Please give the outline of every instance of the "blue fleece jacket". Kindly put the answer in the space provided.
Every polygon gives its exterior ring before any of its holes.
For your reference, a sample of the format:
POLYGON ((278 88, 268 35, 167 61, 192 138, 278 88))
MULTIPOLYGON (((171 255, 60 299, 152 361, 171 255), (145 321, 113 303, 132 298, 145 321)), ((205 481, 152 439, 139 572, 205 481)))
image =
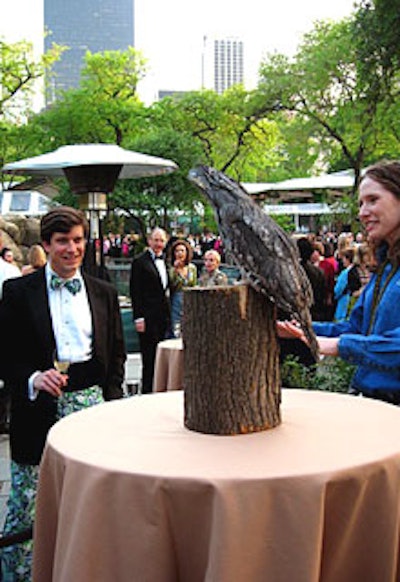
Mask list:
MULTIPOLYGON (((338 347, 340 356, 345 360, 358 366, 352 382, 352 386, 362 392, 375 390, 396 391, 400 390, 400 267, 390 281, 378 303, 375 320, 372 330, 368 333, 371 316, 376 275, 374 274, 355 305, 348 321, 336 323, 314 323, 313 327, 317 335, 332 337, 340 337, 338 347)), ((384 271, 380 286, 381 290, 392 267, 389 263, 384 271)))

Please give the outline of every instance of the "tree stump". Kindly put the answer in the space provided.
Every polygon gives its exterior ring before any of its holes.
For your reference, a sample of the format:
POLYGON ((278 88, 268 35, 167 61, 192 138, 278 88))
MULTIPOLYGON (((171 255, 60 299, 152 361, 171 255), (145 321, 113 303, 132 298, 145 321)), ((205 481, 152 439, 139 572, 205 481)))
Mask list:
POLYGON ((243 434, 272 428, 281 423, 280 410, 281 392, 279 362, 279 349, 276 331, 276 321, 274 305, 247 285, 242 284, 234 286, 200 287, 185 290, 182 328, 184 347, 184 423, 187 428, 202 433, 226 435, 243 434))

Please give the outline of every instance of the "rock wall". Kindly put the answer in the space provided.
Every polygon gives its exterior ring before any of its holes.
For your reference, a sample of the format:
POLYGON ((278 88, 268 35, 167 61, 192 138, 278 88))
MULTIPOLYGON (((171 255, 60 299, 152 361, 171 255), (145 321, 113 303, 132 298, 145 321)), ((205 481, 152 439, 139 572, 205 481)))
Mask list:
POLYGON ((27 254, 29 247, 33 244, 40 242, 40 220, 35 218, 12 215, 0 215, 0 230, 2 234, 2 243, 3 247, 9 247, 13 252, 15 260, 20 267, 27 262, 27 254))

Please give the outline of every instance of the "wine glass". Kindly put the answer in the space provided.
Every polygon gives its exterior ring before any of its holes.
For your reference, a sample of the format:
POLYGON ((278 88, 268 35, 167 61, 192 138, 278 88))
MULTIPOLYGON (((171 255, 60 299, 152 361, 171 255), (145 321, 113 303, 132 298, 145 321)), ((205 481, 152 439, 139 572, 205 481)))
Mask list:
POLYGON ((175 338, 180 338, 181 336, 181 326, 180 322, 176 322, 174 325, 174 328, 173 333, 175 338))
POLYGON ((54 368, 62 374, 68 374, 69 367, 71 363, 70 360, 65 358, 58 355, 57 350, 54 350, 53 355, 53 362, 54 368))

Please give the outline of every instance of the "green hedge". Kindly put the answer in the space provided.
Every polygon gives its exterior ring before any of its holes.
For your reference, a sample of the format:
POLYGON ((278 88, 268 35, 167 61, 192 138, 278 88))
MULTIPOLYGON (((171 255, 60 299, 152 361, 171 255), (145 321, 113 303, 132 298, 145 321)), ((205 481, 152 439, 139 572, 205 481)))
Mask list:
POLYGON ((355 366, 347 363, 340 358, 328 357, 324 357, 319 363, 314 366, 309 368, 301 364, 295 356, 287 356, 281 367, 281 376, 282 386, 286 388, 298 388, 336 392, 347 393, 351 384, 351 380, 355 370, 355 366))

